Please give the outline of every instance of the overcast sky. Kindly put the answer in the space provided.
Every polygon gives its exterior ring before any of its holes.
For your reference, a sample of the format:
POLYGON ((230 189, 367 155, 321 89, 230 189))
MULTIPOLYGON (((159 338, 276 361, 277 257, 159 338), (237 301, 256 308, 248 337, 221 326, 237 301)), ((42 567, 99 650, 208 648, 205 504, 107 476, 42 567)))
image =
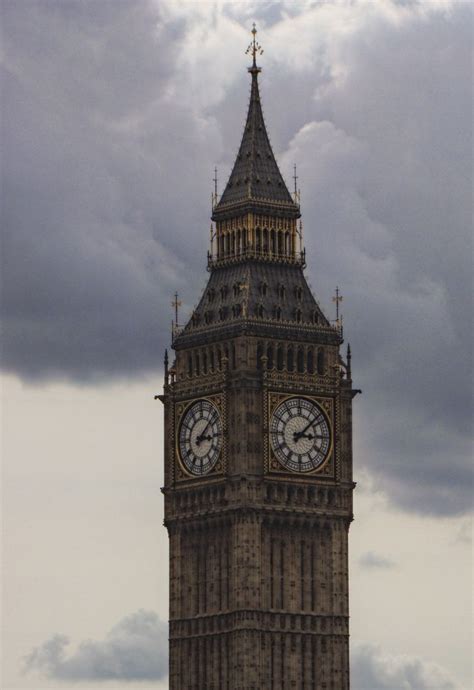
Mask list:
POLYGON ((413 1, 181 3, 162 0, 2 0, 2 215, 3 431, 5 527, 5 689, 42 687, 69 688, 72 682, 121 688, 123 683, 140 680, 143 688, 166 688, 167 538, 161 523, 161 410, 151 398, 160 388, 163 351, 169 344, 172 293, 179 290, 186 319, 204 287, 213 171, 216 164, 222 192, 241 138, 249 92, 246 55, 253 20, 264 51, 260 84, 267 127, 283 174, 290 183, 294 162, 298 169, 310 285, 328 317, 334 318, 331 298, 336 284, 342 289, 345 336, 352 343, 354 384, 364 392, 355 402, 356 521, 351 529, 353 690, 470 690, 469 616, 470 516, 472 496, 471 353, 472 15, 470 3, 445 0, 413 1))

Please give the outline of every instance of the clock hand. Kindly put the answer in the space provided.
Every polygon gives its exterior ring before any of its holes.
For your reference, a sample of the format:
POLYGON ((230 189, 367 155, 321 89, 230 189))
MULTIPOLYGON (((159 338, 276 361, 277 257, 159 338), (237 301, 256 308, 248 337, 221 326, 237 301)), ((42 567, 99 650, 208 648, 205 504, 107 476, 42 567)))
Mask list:
POLYGON ((306 438, 310 440, 317 439, 323 439, 324 437, 325 436, 314 434, 316 435, 303 433, 298 437, 301 438, 306 438))
POLYGON ((303 430, 299 432, 295 432, 293 436, 294 436, 294 441, 296 442, 302 437, 306 435, 306 431, 317 421, 314 419, 312 420, 310 420, 310 421, 303 430))
POLYGON ((209 419, 208 422, 203 431, 196 439, 196 443, 199 447, 201 441, 205 439, 206 438, 205 433, 209 427, 215 420, 217 417, 217 415, 215 415, 209 419))

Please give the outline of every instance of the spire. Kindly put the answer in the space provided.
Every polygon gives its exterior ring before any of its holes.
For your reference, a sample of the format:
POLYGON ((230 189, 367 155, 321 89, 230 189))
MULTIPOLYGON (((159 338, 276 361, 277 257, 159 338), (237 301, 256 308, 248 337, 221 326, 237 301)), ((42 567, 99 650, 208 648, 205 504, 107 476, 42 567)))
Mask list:
POLYGON ((252 29, 253 39, 246 52, 252 56, 252 65, 247 69, 251 75, 251 92, 246 122, 238 154, 225 189, 213 212, 213 219, 216 220, 236 210, 251 210, 274 213, 293 218, 300 217, 299 206, 293 199, 284 182, 271 147, 264 120, 259 91, 258 74, 261 70, 256 61, 257 55, 264 53, 256 39, 257 31, 254 24, 252 29))

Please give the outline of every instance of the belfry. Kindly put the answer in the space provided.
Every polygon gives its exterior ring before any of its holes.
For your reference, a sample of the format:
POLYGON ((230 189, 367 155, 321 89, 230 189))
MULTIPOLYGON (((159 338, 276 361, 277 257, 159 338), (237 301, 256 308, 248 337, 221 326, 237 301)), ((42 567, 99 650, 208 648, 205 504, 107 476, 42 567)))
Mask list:
POLYGON ((277 165, 266 130, 259 93, 257 56, 261 51, 254 27, 249 51, 252 58, 250 101, 240 148, 225 190, 213 205, 211 246, 208 257, 209 280, 199 303, 186 325, 175 329, 172 343, 176 358, 170 368, 166 356, 163 400, 165 415, 165 523, 170 537, 170 690, 349 690, 348 532, 352 517, 352 400, 356 392, 352 387, 350 348, 344 360, 340 353, 343 337, 340 321, 330 322, 314 298, 303 273, 306 259, 303 246, 298 193, 290 194, 277 165))

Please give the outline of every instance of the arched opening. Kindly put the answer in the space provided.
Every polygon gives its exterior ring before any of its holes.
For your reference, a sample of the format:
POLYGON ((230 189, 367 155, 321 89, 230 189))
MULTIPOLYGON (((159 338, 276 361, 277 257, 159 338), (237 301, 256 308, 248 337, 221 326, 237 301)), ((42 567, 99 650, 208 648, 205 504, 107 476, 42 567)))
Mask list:
POLYGON ((211 371, 214 371, 215 369, 215 364, 214 351, 212 348, 210 351, 210 367, 211 371))
POLYGON ((191 377, 193 376, 193 360, 191 355, 188 355, 188 376, 191 377))
POLYGON ((290 254, 290 249, 289 234, 287 231, 285 234, 285 254, 288 255, 290 254))
POLYGON ((291 373, 294 369, 294 352, 292 347, 290 346, 287 351, 287 370, 291 373))
POLYGON ((304 352, 302 347, 298 347, 297 358, 297 370, 300 374, 304 372, 304 352))
POLYGON ((270 239, 271 251, 274 255, 275 254, 277 250, 275 229, 274 231, 273 227, 270 232, 270 239))
POLYGON ((222 368, 222 353, 220 348, 218 346, 217 351, 217 355, 218 369, 221 370, 222 368))
POLYGON ((275 316, 276 320, 281 320, 281 309, 278 305, 275 309, 275 316))
POLYGON ((314 349, 310 348, 307 353, 307 369, 308 373, 313 374, 314 372, 314 355, 313 350, 314 349))
POLYGON ((319 348, 318 350, 317 357, 317 373, 321 375, 325 374, 325 356, 323 348, 319 348))
POLYGON ((295 314, 296 320, 299 324, 301 321, 302 317, 302 313, 300 309, 297 309, 295 314))
POLYGON ((269 369, 273 369, 274 365, 274 350, 272 345, 267 346, 267 368, 269 369))
POLYGON ((263 231, 263 252, 266 253, 268 252, 268 231, 269 230, 265 229, 263 231))
POLYGON ((283 239, 282 232, 280 231, 278 231, 278 254, 281 255, 283 254, 283 239))
POLYGON ((256 231, 256 252, 259 253, 261 252, 261 232, 260 228, 257 228, 256 231))
POLYGON ((235 369, 236 367, 236 352, 235 343, 232 343, 231 347, 232 361, 232 368, 235 369))
POLYGON ((199 353, 196 353, 195 358, 195 371, 197 376, 201 375, 200 374, 200 360, 199 353))
POLYGON ((278 345, 277 352, 277 370, 282 371, 284 367, 284 358, 283 347, 282 345, 278 345))
POLYGON ((207 353, 205 352, 203 352, 202 357, 202 365, 203 373, 206 374, 207 374, 207 353))
POLYGON ((258 343, 257 348, 257 369, 261 369, 262 367, 263 346, 261 343, 260 343, 258 343))

